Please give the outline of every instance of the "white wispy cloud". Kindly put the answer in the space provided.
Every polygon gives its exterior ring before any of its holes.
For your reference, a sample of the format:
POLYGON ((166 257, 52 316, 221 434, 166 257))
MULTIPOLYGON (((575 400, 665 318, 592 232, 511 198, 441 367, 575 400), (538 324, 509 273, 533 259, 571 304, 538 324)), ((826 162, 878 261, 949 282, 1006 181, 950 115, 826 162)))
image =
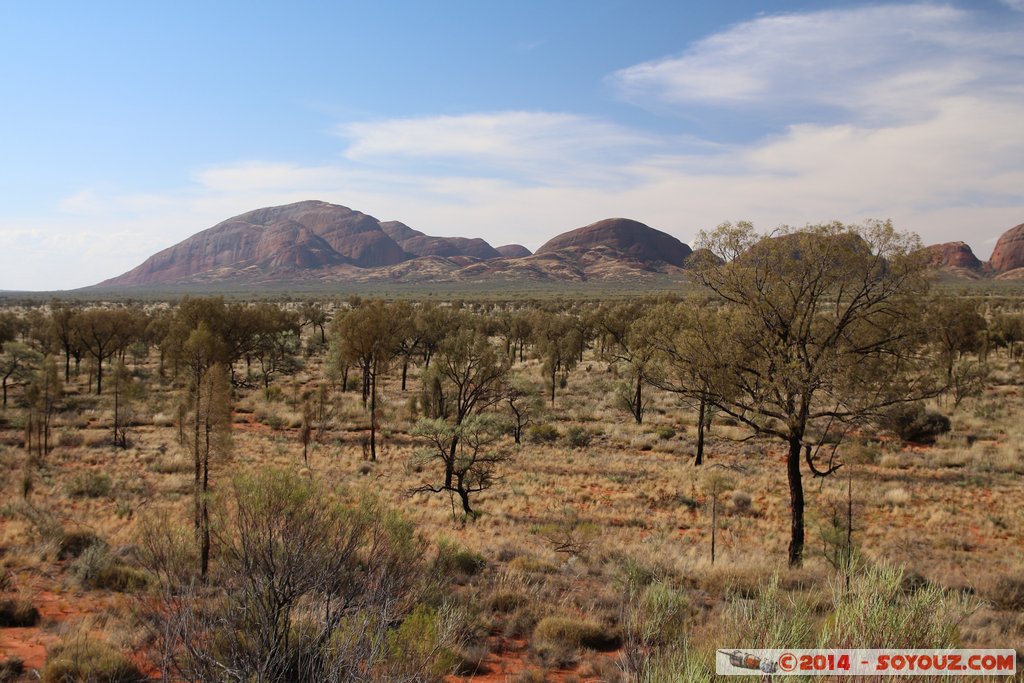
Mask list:
POLYGON ((518 111, 501 111, 451 116, 433 116, 347 123, 336 128, 336 133, 348 143, 344 156, 351 161, 381 164, 392 162, 407 164, 412 161, 472 168, 477 174, 496 175, 514 173, 539 179, 548 178, 553 172, 564 174, 573 163, 577 172, 596 171, 602 163, 605 169, 635 155, 637 150, 659 144, 656 137, 598 118, 558 112, 518 111))
POLYGON ((807 108, 824 107, 871 121, 912 118, 933 113, 937 101, 970 89, 991 89, 993 77, 1013 77, 1024 54, 1017 29, 997 30, 977 24, 971 12, 944 5, 921 4, 874 6, 762 17, 733 26, 697 42, 681 54, 635 65, 613 73, 608 79, 627 98, 639 104, 726 106, 785 111, 789 117, 814 116, 807 108))

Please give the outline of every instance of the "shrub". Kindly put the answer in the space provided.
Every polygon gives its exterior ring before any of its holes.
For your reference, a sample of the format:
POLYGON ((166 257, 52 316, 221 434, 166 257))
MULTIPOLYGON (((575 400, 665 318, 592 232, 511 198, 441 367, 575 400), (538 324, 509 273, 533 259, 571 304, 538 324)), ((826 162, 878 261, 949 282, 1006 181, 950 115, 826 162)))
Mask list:
POLYGON ((95 543, 84 551, 71 566, 72 574, 83 588, 109 590, 117 592, 131 592, 145 588, 149 583, 149 575, 138 569, 128 566, 114 558, 105 543, 95 543))
POLYGON ((675 430, 671 427, 664 426, 666 427, 660 427, 654 431, 655 433, 660 440, 670 440, 676 436, 675 430))
POLYGON ((737 490, 730 493, 730 499, 734 510, 740 514, 746 514, 751 510, 752 502, 752 498, 750 494, 744 491, 737 490))
POLYGON ((919 403, 898 406, 890 410, 883 419, 883 426, 897 435, 905 442, 928 443, 934 443, 938 436, 947 433, 951 430, 951 423, 948 417, 934 411, 927 410, 919 403))
POLYGON ((441 614, 421 603, 403 620, 399 627, 388 632, 387 641, 389 668, 390 677, 396 680, 422 680, 424 672, 431 678, 441 679, 444 675, 452 672, 459 663, 458 658, 445 646, 447 639, 441 614), (430 662, 426 672, 418 670, 424 662, 430 662))
POLYGON ((536 625, 543 616, 542 612, 542 608, 539 604, 530 602, 518 607, 509 614, 504 623, 504 634, 509 637, 516 638, 521 638, 529 636, 533 631, 536 625))
MULTIPOLYGON (((409 523, 374 499, 338 501, 327 494, 316 481, 293 472, 268 468, 235 481, 231 515, 226 515, 215 574, 218 599, 210 600, 210 591, 194 587, 166 595, 154 612, 161 647, 184 680, 313 680, 330 683, 365 679, 366 672, 380 672, 380 680, 435 680, 456 646, 454 623, 442 600, 436 612, 425 608, 410 617, 432 584, 424 558, 424 541, 409 523), (436 637, 437 648, 424 658, 419 638, 436 637), (290 580, 287 592, 279 587, 283 575, 290 580), (409 654, 405 661, 391 661, 400 651, 409 654), (289 634, 283 641, 275 640, 280 633, 289 634)), ((179 544, 176 539, 143 549, 154 576, 175 578, 178 559, 167 551, 179 544)))
POLYGON ((0 683, 6 683, 18 680, 24 672, 24 663, 22 659, 12 655, 9 659, 0 663, 0 683))
POLYGON ((944 648, 955 647, 958 641, 957 624, 973 609, 966 597, 957 593, 947 593, 940 587, 928 585, 911 592, 904 591, 904 571, 894 566, 870 567, 854 578, 848 591, 838 583, 833 589, 833 614, 820 635, 819 645, 828 648, 863 647, 874 648, 944 648))
POLYGON ((438 554, 434 564, 434 572, 444 575, 461 574, 465 576, 472 576, 480 572, 486 565, 486 559, 479 553, 461 547, 456 544, 441 540, 438 544, 438 554))
POLYGON ((78 447, 83 445, 84 441, 84 435, 79 431, 63 430, 57 434, 57 444, 62 447, 78 447))
POLYGON ((112 489, 112 481, 109 475, 92 471, 80 473, 71 479, 67 486, 67 493, 72 497, 81 497, 96 498, 108 496, 112 489))
POLYGON ((99 538, 94 532, 86 530, 72 530, 63 533, 60 542, 60 547, 58 553, 58 559, 63 559, 76 558, 83 553, 86 549, 95 544, 101 542, 99 538))
POLYGON ((556 616, 549 616, 541 620, 534 629, 533 638, 534 644, 542 646, 546 645, 601 650, 610 650, 618 647, 620 640, 618 636, 609 632, 599 624, 589 620, 556 616))
POLYGON ((69 681, 92 681, 106 683, 133 683, 146 680, 136 665, 120 652, 105 642, 83 638, 77 638, 69 642, 62 643, 51 649, 41 675, 41 680, 45 683, 65 683, 69 681))
POLYGON ((150 469, 154 472, 160 474, 178 474, 192 471, 195 465, 186 458, 181 456, 176 457, 162 457, 156 460, 151 464, 150 469))
POLYGON ((567 445, 571 448, 585 448, 591 443, 592 435, 589 431, 584 428, 577 426, 573 426, 567 430, 565 438, 567 445))
POLYGON ((1024 574, 1001 576, 996 579, 991 595, 985 595, 997 608, 1001 610, 1024 611, 1024 574))
POLYGON ((529 555, 520 555, 508 562, 507 568, 510 570, 528 574, 552 574, 558 569, 551 563, 529 555))
POLYGON ((0 602, 0 627, 29 627, 34 626, 39 622, 40 614, 38 610, 28 601, 24 599, 5 599, 0 602))
POLYGON ((501 591, 493 594, 490 598, 489 603, 492 610, 501 613, 510 613, 529 602, 529 598, 520 593, 512 591, 501 591))
POLYGON ((546 423, 531 425, 527 430, 527 440, 532 443, 553 443, 559 438, 560 434, 557 428, 553 425, 546 423))
POLYGON ((845 447, 843 451, 843 459, 846 463, 858 465, 871 465, 878 464, 881 454, 879 447, 874 444, 862 442, 855 442, 845 447))

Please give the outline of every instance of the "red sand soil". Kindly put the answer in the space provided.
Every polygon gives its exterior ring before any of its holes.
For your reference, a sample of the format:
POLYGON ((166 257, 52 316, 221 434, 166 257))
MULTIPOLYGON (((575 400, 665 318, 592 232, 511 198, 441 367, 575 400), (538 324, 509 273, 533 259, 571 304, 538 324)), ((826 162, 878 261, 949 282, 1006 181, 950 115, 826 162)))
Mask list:
POLYGON ((17 657, 22 660, 27 670, 41 669, 45 661, 47 647, 51 646, 60 639, 53 631, 53 624, 94 614, 104 609, 109 601, 73 594, 41 591, 34 594, 31 599, 32 605, 39 610, 41 617, 39 625, 32 627, 6 628, 0 629, 0 654, 5 658, 17 657))
MULTIPOLYGON (((449 683, 506 683, 522 672, 541 669, 529 661, 529 653, 526 639, 510 639, 494 635, 490 640, 491 651, 483 661, 480 672, 467 676, 450 676, 445 679, 449 683)), ((575 669, 546 670, 544 680, 554 683, 561 683, 571 677, 584 683, 601 683, 599 678, 580 677, 575 669)), ((597 653, 597 656, 615 658, 619 655, 616 651, 607 653, 597 653)))

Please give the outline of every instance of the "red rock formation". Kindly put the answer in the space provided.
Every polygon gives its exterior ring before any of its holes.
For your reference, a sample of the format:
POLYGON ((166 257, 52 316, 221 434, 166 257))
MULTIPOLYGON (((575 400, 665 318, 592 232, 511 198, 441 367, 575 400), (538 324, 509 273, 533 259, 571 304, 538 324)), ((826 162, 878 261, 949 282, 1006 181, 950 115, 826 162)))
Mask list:
POLYGON ((609 256, 620 256, 648 265, 663 263, 681 267, 693 250, 673 236, 636 221, 623 218, 604 219, 584 227, 561 234, 547 242, 536 251, 536 256, 562 251, 568 251, 580 256, 593 249, 603 249, 609 251, 609 256))
POLYGON ((990 268, 997 273, 1006 273, 1012 270, 1024 267, 1024 223, 1007 230, 998 240, 989 261, 990 268))
POLYGON ((982 270, 983 264, 974 254, 970 246, 960 241, 927 246, 923 251, 927 264, 931 267, 973 270, 982 270))
POLYGON ((262 271, 280 269, 304 270, 348 263, 363 268, 393 265, 411 257, 382 230, 376 219, 348 208, 318 201, 307 201, 288 205, 255 210, 227 220, 156 254, 131 271, 107 281, 103 285, 136 285, 165 284, 187 280, 197 275, 219 269, 239 270, 254 267, 262 271))
POLYGON ((504 258, 521 258, 531 256, 532 252, 524 246, 517 244, 509 244, 496 247, 496 251, 504 258))
POLYGON ((620 279, 666 273, 681 265, 692 251, 675 237, 628 219, 609 219, 553 238, 534 256, 521 245, 505 245, 500 252, 482 239, 428 236, 400 222, 379 223, 374 217, 320 200, 254 210, 222 222, 152 256, 134 270, 102 283, 98 287, 151 286, 186 284, 209 286, 225 283, 261 285, 305 281, 425 281, 486 279, 500 276, 511 279, 554 280, 620 279))
POLYGON ((449 237, 439 237, 427 235, 400 222, 392 221, 379 224, 383 231, 387 234, 408 253, 415 256, 438 256, 445 257, 468 256, 483 259, 501 258, 501 254, 485 241, 479 238, 449 237))

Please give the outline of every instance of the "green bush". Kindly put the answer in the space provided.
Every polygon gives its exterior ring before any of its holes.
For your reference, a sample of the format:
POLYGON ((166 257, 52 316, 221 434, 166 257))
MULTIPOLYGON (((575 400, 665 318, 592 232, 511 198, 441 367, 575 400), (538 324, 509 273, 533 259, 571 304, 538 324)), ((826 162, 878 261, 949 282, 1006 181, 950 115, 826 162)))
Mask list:
POLYGON ((67 486, 67 493, 72 497, 81 497, 96 498, 108 496, 112 489, 112 481, 109 475, 102 473, 93 472, 89 471, 80 473, 73 477, 67 486))
POLYGON ((1024 574, 997 577, 990 595, 985 595, 998 609, 1016 611, 1020 612, 1024 611, 1024 574))
POLYGON ((507 567, 511 571, 529 574, 551 574, 557 572, 557 567, 549 562, 529 555, 521 555, 514 558, 508 562, 507 567))
POLYGON ((60 547, 58 553, 58 559, 78 558, 86 549, 96 544, 101 542, 99 538, 94 532, 87 530, 71 530, 63 533, 60 539, 60 547))
POLYGON ((132 592, 143 589, 149 584, 149 576, 146 572, 126 565, 114 557, 103 542, 92 544, 71 565, 72 574, 83 588, 107 590, 118 592, 132 592))
POLYGON ((21 658, 12 656, 8 659, 0 663, 0 683, 6 683, 15 681, 21 678, 24 672, 24 663, 21 658))
POLYGON ((510 613, 529 602, 529 598, 520 593, 512 591, 499 591, 490 596, 489 603, 491 608, 494 612, 505 613, 510 613))
POLYGON ((855 442, 846 446, 842 451, 843 457, 843 461, 849 464, 862 465, 873 465, 878 464, 881 456, 881 450, 876 444, 861 442, 855 442))
POLYGON ((661 427, 655 430, 655 433, 660 440, 670 440, 676 436, 675 430, 671 427, 661 427))
POLYGON ((441 617, 436 611, 426 605, 420 604, 403 620, 399 627, 388 632, 387 643, 389 667, 392 677, 413 676, 424 673, 440 679, 456 670, 460 659, 444 646, 446 641, 441 617), (425 673, 420 668, 423 662, 430 662, 425 673))
POLYGON ((541 620, 534 629, 533 636, 533 644, 540 646, 548 645, 558 647, 565 647, 582 648, 605 651, 617 648, 620 641, 619 637, 597 623, 589 620, 555 616, 549 616, 541 620))
POLYGON ((0 627, 29 627, 34 626, 39 622, 40 614, 38 610, 26 600, 22 599, 5 599, 0 602, 0 627))
POLYGON ((546 423, 532 425, 528 428, 526 436, 528 441, 532 443, 553 443, 558 440, 560 434, 557 428, 553 425, 546 423))
POLYGON ((833 613, 820 634, 819 646, 829 648, 948 648, 958 646, 957 624, 973 609, 966 596, 956 593, 948 593, 939 587, 930 584, 908 593, 904 587, 904 571, 898 567, 881 566, 867 568, 852 580, 849 591, 838 581, 833 592, 833 613))
POLYGON ((947 433, 951 430, 951 423, 948 417, 934 411, 926 410, 919 402, 895 407, 886 414, 883 420, 883 426, 897 435, 905 442, 926 443, 934 443, 938 436, 947 433))
POLYGON ((577 426, 573 426, 568 429, 565 436, 566 444, 571 448, 585 448, 591 443, 592 435, 589 431, 584 428, 577 426))
POLYGON ((461 574, 465 576, 472 576, 480 572, 486 565, 486 559, 479 553, 461 547, 457 544, 441 540, 438 544, 438 554, 434 564, 435 572, 447 576, 454 574, 461 574))
POLYGON ((50 650, 40 678, 45 683, 66 683, 79 681, 94 683, 135 683, 146 679, 135 664, 120 652, 107 643, 80 637, 68 642, 61 643, 50 650))

